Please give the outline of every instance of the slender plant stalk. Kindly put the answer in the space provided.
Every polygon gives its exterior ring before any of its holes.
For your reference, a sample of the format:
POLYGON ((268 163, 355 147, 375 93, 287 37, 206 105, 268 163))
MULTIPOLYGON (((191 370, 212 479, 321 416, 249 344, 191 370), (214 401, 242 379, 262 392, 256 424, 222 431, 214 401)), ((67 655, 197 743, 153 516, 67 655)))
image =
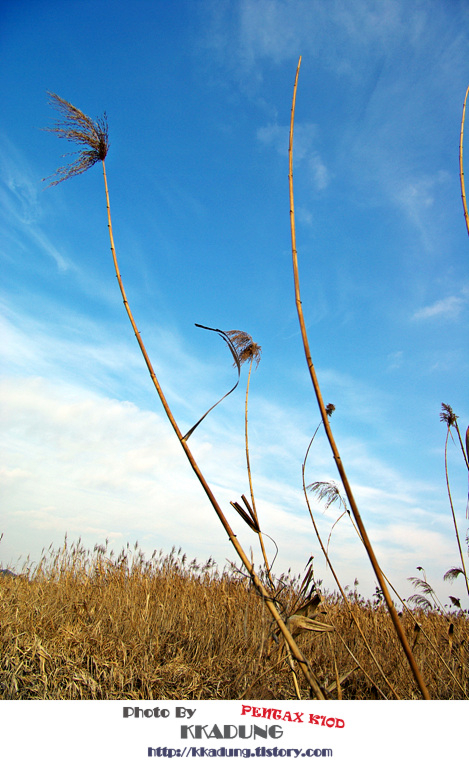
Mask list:
POLYGON ((450 405, 443 403, 440 415, 440 420, 446 423, 447 427, 447 433, 445 443, 445 473, 447 489, 456 537, 464 575, 466 584, 466 588, 469 595, 469 583, 464 560, 454 508, 449 480, 447 451, 448 453, 448 441, 450 436, 454 440, 451 432, 451 428, 455 428, 457 433, 460 446, 466 467, 469 469, 468 454, 469 456, 469 426, 466 432, 466 448, 464 447, 458 423, 457 421, 458 417, 454 412, 450 405))
MULTIPOLYGON (((258 520, 253 487, 250 463, 248 432, 248 399, 251 374, 254 358, 253 356, 250 361, 245 398, 245 443, 246 461, 251 499, 252 508, 256 518, 258 520)), ((271 587, 275 589, 275 584, 271 574, 270 565, 267 556, 263 538, 263 534, 260 530, 258 534, 260 544, 265 566, 271 587)), ((295 688, 297 691, 297 684, 295 684, 295 688)))
POLYGON ((159 383, 132 314, 124 288, 117 260, 113 235, 105 160, 109 147, 107 120, 106 115, 95 122, 74 106, 53 93, 49 93, 52 105, 59 111, 63 119, 47 130, 56 134, 59 138, 66 139, 84 147, 79 153, 78 159, 68 166, 60 167, 53 176, 58 177, 49 184, 55 185, 64 180, 82 173, 99 161, 102 162, 111 250, 116 274, 124 305, 152 380, 167 416, 189 461, 191 466, 220 520, 241 561, 246 568, 258 593, 277 624, 295 658, 299 663, 306 679, 316 697, 321 700, 327 699, 315 677, 311 667, 298 647, 272 599, 255 572, 254 566, 245 553, 196 462, 189 447, 176 422, 159 383))
MULTIPOLYGON (((435 654, 452 679, 466 697, 468 696, 465 688, 459 680, 458 680, 441 655, 432 640, 428 636, 422 623, 418 621, 411 608, 407 605, 405 600, 401 596, 387 575, 383 573, 385 579, 391 589, 399 600, 403 607, 410 616, 414 623, 418 625, 420 631, 435 654)), ((351 515, 348 512, 350 521, 360 541, 363 543, 363 540, 351 515)))
POLYGON ((461 194, 466 225, 467 230, 469 235, 469 218, 466 200, 464 176, 463 163, 463 147, 464 129, 466 105, 467 99, 469 92, 469 87, 468 87, 465 95, 462 114, 460 135, 459 154, 460 178, 461 190, 461 194))
POLYGON ((415 679, 424 699, 430 699, 430 695, 417 664, 394 605, 361 517, 336 444, 331 429, 316 373, 311 356, 304 318, 300 292, 296 240, 294 206, 293 179, 293 142, 294 120, 298 79, 301 62, 300 56, 296 73, 292 102, 289 147, 289 177, 290 215, 295 296, 297 310, 306 360, 326 433, 339 474, 366 550, 375 573, 379 585, 382 590, 391 618, 415 679))
POLYGON ((448 468, 448 459, 447 455, 448 447, 448 442, 450 434, 450 426, 448 425, 445 443, 445 474, 448 494, 452 516, 458 547, 467 591, 469 596, 469 582, 464 559, 464 555, 462 550, 454 507, 452 497, 449 479, 448 468))
POLYGON ((349 654, 356 664, 357 668, 362 671, 365 676, 376 690, 382 696, 384 700, 387 700, 386 696, 376 683, 373 680, 370 674, 365 670, 351 650, 347 644, 342 636, 337 632, 338 637, 349 654))
POLYGON ((459 426, 456 421, 455 425, 464 461, 467 469, 469 470, 469 459, 468 461, 469 453, 469 444, 468 446, 469 438, 469 427, 467 428, 466 433, 466 449, 464 446, 461 435, 460 431, 459 426))
MULTIPOLYGON (((305 478, 305 472, 306 462, 310 448, 319 427, 319 425, 308 447, 302 467, 302 476, 303 490, 306 502, 316 536, 327 563, 352 619, 373 661, 390 690, 396 699, 399 700, 399 696, 385 674, 368 642, 357 618, 354 613, 346 594, 335 571, 327 550, 323 542, 313 514, 307 493, 307 488, 305 478)), ((368 675, 358 662, 359 661, 355 660, 366 676, 368 675)), ((373 681, 370 682, 375 685, 373 681)))
MULTIPOLYGON (((252 510, 259 526, 259 521, 255 501, 250 462, 249 449, 248 426, 248 403, 251 373, 254 361, 259 363, 260 353, 260 348, 255 344, 255 350, 251 345, 249 348, 251 352, 245 398, 245 443, 246 463, 250 490, 252 510)), ((264 564, 271 589, 275 591, 275 583, 271 573, 271 568, 267 556, 262 531, 258 530, 258 537, 264 561, 264 564)), ((298 682, 295 671, 294 664, 290 648, 287 642, 286 649, 286 655, 291 674, 294 687, 297 698, 301 701, 301 695, 298 682)))
POLYGON ((195 460, 192 453, 175 420, 157 378, 132 314, 125 292, 120 273, 115 250, 112 227, 107 179, 104 159, 102 160, 111 250, 115 269, 125 308, 132 326, 152 380, 164 409, 191 466, 222 524, 239 557, 249 573, 254 585, 280 629, 289 647, 300 666, 308 682, 318 699, 326 699, 308 663, 290 633, 269 594, 256 574, 253 563, 247 557, 195 460))

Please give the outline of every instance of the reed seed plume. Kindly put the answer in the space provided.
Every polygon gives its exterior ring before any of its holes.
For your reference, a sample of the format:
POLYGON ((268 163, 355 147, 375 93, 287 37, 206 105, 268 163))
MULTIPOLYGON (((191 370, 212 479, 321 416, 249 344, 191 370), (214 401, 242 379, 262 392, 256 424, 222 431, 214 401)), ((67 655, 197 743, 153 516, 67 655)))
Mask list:
POLYGON ((326 509, 338 502, 347 509, 346 504, 342 496, 336 483, 332 481, 328 482, 320 482, 318 481, 306 487, 313 493, 316 494, 319 501, 326 501, 326 509))
POLYGON ((45 130, 56 134, 59 138, 64 139, 81 146, 86 146, 83 150, 77 151, 78 157, 74 162, 58 168, 54 174, 44 179, 43 181, 57 177, 48 186, 54 186, 67 179, 85 172, 96 163, 105 159, 109 149, 108 127, 106 114, 94 121, 73 105, 56 94, 48 92, 50 105, 57 110, 61 117, 52 127, 45 128, 45 130))
POLYGON ((440 414, 440 421, 446 423, 449 427, 455 425, 458 418, 459 417, 455 414, 450 405, 442 403, 442 411, 440 414))
POLYGON ((460 568, 455 568, 457 567, 449 569, 443 576, 444 581, 448 581, 452 583, 455 579, 464 574, 462 569, 460 568))
MULTIPOLYGON (((56 184, 70 177, 84 172, 100 159, 102 163, 111 250, 117 278, 124 305, 151 378, 167 416, 193 470, 223 526, 239 557, 270 613, 278 625, 295 659, 298 663, 312 690, 320 700, 326 698, 315 676, 311 666, 297 646, 270 595, 255 572, 253 562, 249 560, 227 520, 222 509, 200 469, 187 443, 187 439, 194 428, 183 436, 171 410, 156 375, 132 313, 125 291, 116 256, 112 226, 105 160, 109 146, 106 114, 95 123, 71 104, 54 94, 50 93, 51 102, 64 119, 48 130, 55 133, 59 137, 89 147, 79 153, 79 158, 71 165, 59 168, 53 176, 57 177, 50 185, 56 184)), ((232 354, 239 373, 240 365, 235 348, 231 346, 232 354)), ((230 338, 224 336, 230 346, 230 338)), ((222 331, 215 330, 223 335, 222 331)))
POLYGON ((239 364, 242 365, 248 361, 252 361, 256 363, 256 368, 259 364, 262 351, 261 346, 254 342, 251 336, 246 332, 235 330, 226 331, 226 332, 235 348, 239 364))

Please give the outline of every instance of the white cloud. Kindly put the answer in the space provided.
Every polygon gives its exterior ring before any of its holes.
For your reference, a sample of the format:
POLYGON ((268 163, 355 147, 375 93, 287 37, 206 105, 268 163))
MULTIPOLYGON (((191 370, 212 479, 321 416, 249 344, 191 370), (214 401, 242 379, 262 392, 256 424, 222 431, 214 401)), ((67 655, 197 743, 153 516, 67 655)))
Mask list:
POLYGON ((15 244, 20 250, 26 246, 32 246, 55 261, 60 272, 64 272, 71 269, 76 270, 76 266, 72 262, 63 252, 59 251, 40 227, 40 221, 43 214, 43 207, 39 198, 41 185, 23 153, 4 135, 0 134, 0 214, 8 222, 5 226, 10 230, 9 235, 16 235, 15 244))
MULTIPOLYGON (((6 515, 2 553, 8 563, 20 554, 38 557, 42 548, 52 541, 58 546, 67 532, 71 541, 81 536, 86 546, 111 538, 111 549, 138 541, 149 555, 155 548, 169 550, 172 545, 181 546, 188 555, 204 559, 211 555, 223 565, 226 558, 235 560, 225 535, 190 468, 166 419, 159 413, 144 411, 131 403, 114 400, 74 386, 34 378, 16 379, 1 382, 3 430, 1 483, 6 515)), ((263 530, 278 542, 280 554, 276 564, 277 573, 289 566, 301 573, 309 555, 314 554, 318 577, 329 577, 312 529, 301 490, 301 455, 308 441, 291 415, 271 404, 260 404, 264 425, 253 434, 251 462, 257 506, 263 530)), ((414 483, 406 483, 397 472, 367 455, 366 448, 347 440, 341 449, 353 475, 354 487, 361 511, 384 567, 396 583, 412 574, 415 563, 429 566, 434 546, 446 549, 438 554, 440 564, 451 563, 447 540, 440 537, 441 525, 426 528, 428 536, 412 542, 408 537, 398 553, 396 543, 410 528, 418 533, 418 505, 428 494, 414 483)), ((232 511, 229 502, 248 490, 244 458, 242 424, 235 434, 221 421, 215 421, 190 441, 194 454, 246 550, 251 544, 258 557, 255 537, 232 511)), ((372 592, 374 581, 359 541, 343 519, 334 529, 330 554, 344 583, 360 577, 362 591, 372 592)), ((309 472, 320 478, 329 479, 334 466, 325 446, 319 441, 309 458, 309 472)), ((324 542, 341 511, 334 508, 327 509, 310 500, 324 542)), ((270 557, 275 551, 268 541, 270 557)))
POLYGON ((409 9, 408 5, 390 0, 383 0, 378 5, 368 0, 359 0, 352 5, 346 0, 329 0, 326 4, 320 0, 242 0, 233 7, 230 3, 223 5, 218 1, 211 6, 211 22, 208 26, 210 46, 221 51, 225 60, 229 49, 231 59, 235 58, 237 67, 245 74, 258 68, 259 59, 269 59, 278 65, 286 60, 298 58, 298 51, 320 59, 323 64, 337 72, 352 77, 358 77, 367 63, 361 52, 373 50, 387 51, 395 44, 396 38, 403 37, 410 48, 420 38, 425 21, 425 14, 419 9, 409 9), (359 52, 354 45, 358 38, 360 42, 359 52), (331 38, 335 44, 330 44, 331 38))
POLYGON ((5 380, 2 384, 5 453, 4 460, 4 503, 10 524, 18 543, 21 529, 23 550, 39 549, 38 542, 61 541, 65 532, 86 538, 99 534, 103 539, 112 532, 127 537, 144 535, 157 546, 171 546, 173 542, 196 547, 196 536, 203 540, 206 529, 202 515, 208 517, 209 505, 205 507, 189 467, 185 464, 177 441, 165 419, 159 414, 140 410, 132 404, 102 397, 69 385, 58 386, 40 379, 29 378, 22 380, 5 380))
POLYGON ((329 172, 318 153, 313 153, 309 159, 309 168, 315 187, 319 190, 324 190, 329 185, 330 177, 329 172))
MULTIPOLYGON (((295 165, 304 164, 314 187, 318 190, 323 190, 328 186, 330 179, 330 173, 315 146, 318 131, 316 124, 305 122, 297 122, 295 125, 294 136, 293 159, 295 165)), ((288 157, 289 135, 290 127, 274 123, 257 129, 257 139, 265 146, 274 148, 278 154, 284 157, 288 157)))
MULTIPOLYGON (((188 555, 205 559, 212 555, 222 566, 227 558, 236 560, 225 534, 190 467, 155 397, 143 388, 147 379, 138 354, 102 330, 86 343, 79 335, 92 333, 65 329, 56 334, 56 327, 38 323, 8 309, 3 317, 12 337, 4 359, 12 374, 1 381, 2 467, 0 475, 4 508, 4 538, 0 546, 2 561, 7 564, 28 553, 36 557, 51 541, 60 546, 66 531, 72 541, 80 536, 87 546, 111 537, 111 549, 138 541, 146 553, 180 544, 188 555), (29 368, 33 367, 39 376, 31 378, 29 368), (121 383, 115 379, 126 368, 121 383), (130 396, 134 402, 118 400, 130 396)), ((250 431, 251 466, 257 506, 263 530, 279 543, 278 573, 289 567, 301 573, 310 554, 314 554, 318 574, 331 584, 309 519, 301 485, 301 467, 312 430, 310 416, 300 409, 265 400, 254 385, 251 396, 250 431)), ((401 558, 387 541, 386 525, 398 530, 411 524, 417 527, 424 507, 428 512, 436 498, 431 485, 407 479, 377 456, 370 455, 369 445, 352 436, 341 435, 341 452, 364 519, 389 572, 407 563, 403 581, 417 564, 437 566, 421 544, 401 558)), ((229 502, 249 493, 244 450, 244 400, 241 392, 211 415, 189 441, 200 466, 246 551, 251 545, 259 562, 256 538, 233 512, 229 502)), ((205 411, 213 400, 212 372, 192 355, 177 337, 161 333, 159 360, 167 385, 177 390, 168 394, 177 411, 193 423, 195 405, 205 411), (182 392, 181 375, 191 378, 192 394, 182 392)), ((334 530, 331 551, 344 584, 359 576, 363 592, 373 593, 373 577, 361 545, 342 520, 334 530)), ((331 386, 375 426, 382 426, 386 420, 384 398, 343 375, 321 371, 331 386)), ((337 478, 330 451, 320 432, 308 458, 306 481, 337 478)), ((312 501, 324 541, 340 511, 328 510, 312 501)), ((442 575, 452 558, 441 555, 437 574, 442 575)), ((434 524, 435 534, 428 547, 435 545, 443 526, 434 524)))
POLYGON ((401 369, 403 365, 405 360, 404 356, 404 352, 400 350, 393 352, 389 353, 387 357, 388 363, 388 369, 389 371, 401 369))
MULTIPOLYGON (((317 138, 317 127, 315 124, 306 122, 297 122, 295 125, 294 138, 294 156, 297 161, 302 161, 309 158, 314 149, 314 144, 317 138)), ((274 147, 278 154, 282 156, 288 156, 289 136, 290 125, 284 126, 274 123, 257 129, 257 137, 264 145, 274 147)))
POLYGON ((3 186, 1 198, 2 204, 15 219, 22 224, 27 225, 36 221, 40 215, 40 205, 38 201, 39 189, 39 183, 34 176, 33 172, 24 155, 5 135, 0 133, 0 164, 3 186))
POLYGON ((420 320, 436 318, 453 319, 458 318, 463 310, 467 305, 469 293, 464 290, 461 296, 451 296, 441 299, 430 305, 417 310, 413 316, 414 320, 420 320))
POLYGON ((413 177, 399 161, 392 169, 389 163, 389 175, 391 179, 389 187, 393 202, 397 204, 404 212, 412 223, 419 231, 426 248, 431 250, 434 244, 432 237, 433 231, 431 220, 436 216, 435 207, 435 200, 443 188, 449 186, 450 177, 447 172, 439 171, 432 175, 415 173, 413 177))

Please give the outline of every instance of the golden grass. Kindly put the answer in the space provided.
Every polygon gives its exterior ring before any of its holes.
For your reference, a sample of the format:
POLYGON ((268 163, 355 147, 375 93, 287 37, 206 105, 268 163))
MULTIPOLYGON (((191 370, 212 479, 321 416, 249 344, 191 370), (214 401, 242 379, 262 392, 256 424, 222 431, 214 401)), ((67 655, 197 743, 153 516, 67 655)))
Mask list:
MULTIPOLYGON (((1 650, 0 697, 8 699, 297 699, 286 652, 272 637, 274 625, 248 579, 233 569, 220 572, 210 561, 201 567, 175 552, 146 561, 140 551, 123 553, 116 559, 107 555, 104 546, 89 554, 78 544, 51 554, 34 572, 0 578, 0 644, 1 650)), ((300 632, 301 647, 329 699, 393 699, 393 694, 375 665, 341 597, 329 594, 323 599, 318 620, 333 626, 331 633, 300 632)), ((433 699, 465 699, 469 690, 469 621, 464 612, 443 614, 416 612, 418 626, 407 611, 400 618, 433 699)), ((421 698, 385 608, 351 593, 348 601, 389 682, 401 700, 421 698)), ((287 614, 298 592, 299 579, 282 577, 278 582, 278 601, 287 614)), ((296 673, 302 699, 311 699, 308 685, 296 665, 296 673)))
MULTIPOLYGON (((118 284, 126 311, 155 388, 168 418, 197 479, 205 492, 228 536, 231 543, 257 591, 261 597, 285 640, 291 653, 317 697, 322 700, 325 696, 318 683, 305 657, 297 645, 269 592, 264 587, 248 557, 232 529, 222 508, 215 497, 208 483, 199 467, 189 446, 187 440, 194 427, 184 437, 181 432, 156 375, 132 313, 125 291, 115 251, 105 159, 109 146, 106 116, 95 122, 70 103, 56 95, 50 94, 53 105, 59 112, 62 118, 49 131, 80 146, 85 145, 89 148, 79 152, 79 159, 67 167, 61 167, 56 171, 57 180, 50 184, 55 184, 81 173, 101 159, 102 164, 111 251, 118 284)), ((232 340, 227 333, 217 330, 229 344, 239 372, 241 364, 250 357, 251 364, 256 355, 260 355, 260 347, 249 349, 250 335, 236 331, 231 331, 232 340)))

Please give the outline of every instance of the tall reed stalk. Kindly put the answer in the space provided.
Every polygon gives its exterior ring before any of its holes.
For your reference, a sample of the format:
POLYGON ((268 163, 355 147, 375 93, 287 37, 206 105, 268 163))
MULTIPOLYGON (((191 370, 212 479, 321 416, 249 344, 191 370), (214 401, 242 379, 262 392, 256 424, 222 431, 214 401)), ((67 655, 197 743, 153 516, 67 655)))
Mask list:
MULTIPOLYGON (((468 595, 469 595, 469 580, 465 564, 453 502, 450 485, 448 469, 448 443, 452 428, 456 429, 462 453, 467 468, 469 471, 469 451, 465 451, 456 415, 450 405, 442 403, 441 421, 447 423, 447 434, 446 434, 444 455, 445 459, 445 474, 449 501, 461 563, 461 568, 455 568, 445 575, 445 579, 453 574, 463 574, 468 595)), ((466 444, 469 436, 469 426, 466 432, 466 444)))
POLYGON ((365 528, 343 465, 330 425, 328 416, 311 356, 301 300, 296 241, 293 182, 293 144, 294 122, 297 89, 301 60, 300 56, 297 68, 293 92, 291 115, 289 143, 289 185, 292 252, 295 298, 302 339, 306 360, 316 397, 324 427, 340 477, 360 534, 388 608, 395 630, 408 661, 416 682, 425 700, 431 698, 415 659, 389 592, 384 578, 365 528))
MULTIPOLYGON (((248 426, 248 403, 251 375, 254 362, 258 367, 261 356, 261 347, 252 341, 251 337, 245 332, 231 330, 226 332, 237 349, 240 363, 249 362, 249 367, 245 397, 245 444, 246 464, 250 493, 252 511, 255 519, 255 523, 259 526, 259 522, 255 500, 250 461, 248 426)), ((276 588, 271 573, 270 564, 267 557, 262 531, 259 528, 258 536, 267 575, 272 589, 276 588)))
POLYGON ((463 105, 460 134, 459 155, 460 182, 461 186, 461 195, 466 226, 469 235, 469 218, 466 199, 463 164, 463 143, 464 135, 465 115, 467 98, 469 93, 469 86, 467 87, 463 105))
POLYGON ((284 637, 293 656, 298 663, 310 687, 316 698, 322 700, 326 698, 309 664, 296 643, 271 596, 262 583, 255 571, 253 563, 248 558, 226 518, 225 514, 211 490, 176 422, 153 368, 128 302, 118 264, 114 242, 105 161, 109 148, 108 129, 106 115, 94 122, 72 104, 53 93, 49 93, 51 104, 61 114, 62 120, 46 130, 55 133, 58 137, 86 147, 79 154, 77 160, 69 165, 58 169, 53 176, 58 177, 49 184, 55 185, 69 178, 82 173, 99 161, 102 163, 111 251, 117 278, 124 305, 153 383, 167 416, 193 470, 214 509, 239 557, 249 574, 253 584, 284 637))

